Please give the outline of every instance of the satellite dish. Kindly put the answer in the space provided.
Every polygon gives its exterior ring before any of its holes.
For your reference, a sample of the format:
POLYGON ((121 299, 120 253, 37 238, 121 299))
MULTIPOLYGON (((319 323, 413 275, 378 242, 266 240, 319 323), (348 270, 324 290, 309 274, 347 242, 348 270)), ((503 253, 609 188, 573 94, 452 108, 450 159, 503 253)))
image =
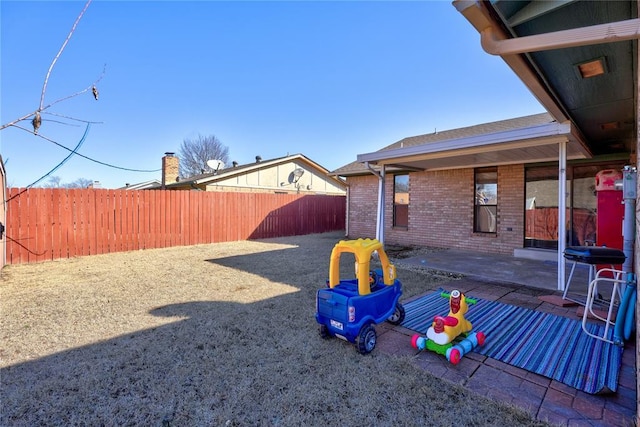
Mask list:
POLYGON ((294 169, 290 176, 290 180, 293 184, 297 184, 301 177, 304 173, 305 172, 304 169, 300 168, 295 168, 297 169, 294 169), (292 176, 293 179, 291 179, 292 176))
POLYGON ((207 166, 215 172, 216 172, 220 169, 223 169, 225 165, 224 164, 221 160, 213 159, 206 161, 207 166))

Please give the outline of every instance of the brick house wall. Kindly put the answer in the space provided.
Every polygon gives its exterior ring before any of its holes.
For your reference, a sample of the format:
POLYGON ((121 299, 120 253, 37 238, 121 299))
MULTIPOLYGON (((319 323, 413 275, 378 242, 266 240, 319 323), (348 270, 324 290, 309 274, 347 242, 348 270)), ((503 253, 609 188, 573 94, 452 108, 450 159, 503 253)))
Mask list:
MULTIPOLYGON (((498 166, 498 201, 497 234, 473 233, 474 188, 474 172, 473 168, 437 171, 416 172, 410 173, 409 183, 410 201, 408 209, 409 225, 406 229, 392 227, 393 175, 388 173, 385 182, 385 243, 413 246, 424 246, 454 248, 512 255, 514 249, 523 247, 524 235, 524 165, 498 166)), ((375 237, 375 229, 377 206, 377 177, 376 176, 349 177, 349 238, 368 237, 375 237)))
POLYGON ((355 176, 346 178, 349 187, 347 203, 348 220, 348 232, 350 237, 357 238, 376 238, 376 221, 378 198, 378 178, 372 174, 364 176, 355 176))

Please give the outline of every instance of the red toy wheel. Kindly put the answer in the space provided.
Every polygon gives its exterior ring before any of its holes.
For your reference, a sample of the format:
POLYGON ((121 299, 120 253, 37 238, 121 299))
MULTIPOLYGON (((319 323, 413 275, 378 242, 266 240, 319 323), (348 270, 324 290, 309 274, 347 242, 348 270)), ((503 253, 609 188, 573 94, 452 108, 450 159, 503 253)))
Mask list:
POLYGON ((453 348, 452 350, 451 348, 449 359, 450 363, 457 365, 459 362, 461 357, 460 354, 459 350, 455 348, 453 348))
POLYGON ((418 349, 418 347, 417 342, 420 337, 420 335, 418 334, 414 334, 411 341, 411 344, 414 349, 418 349))
POLYGON ((486 338, 484 333, 482 332, 477 332, 476 335, 477 341, 479 346, 480 346, 484 345, 485 341, 486 338))

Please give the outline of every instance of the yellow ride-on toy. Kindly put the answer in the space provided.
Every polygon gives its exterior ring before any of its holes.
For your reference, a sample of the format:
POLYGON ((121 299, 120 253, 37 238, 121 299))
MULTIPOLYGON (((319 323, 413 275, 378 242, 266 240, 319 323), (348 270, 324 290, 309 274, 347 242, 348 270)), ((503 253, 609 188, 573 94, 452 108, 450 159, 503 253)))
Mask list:
POLYGON ((362 355, 372 351, 376 345, 377 337, 374 325, 386 320, 393 324, 399 324, 404 320, 405 314, 404 307, 398 302, 402 292, 401 282, 397 279, 395 266, 391 265, 380 241, 373 239, 359 239, 355 240, 341 241, 334 246, 331 255, 327 288, 318 290, 316 301, 316 319, 320 326, 320 334, 324 339, 335 336, 355 344, 362 355), (345 253, 352 253, 355 257, 355 279, 340 280, 340 256, 345 253), (383 268, 370 271, 370 260, 376 251, 383 268))

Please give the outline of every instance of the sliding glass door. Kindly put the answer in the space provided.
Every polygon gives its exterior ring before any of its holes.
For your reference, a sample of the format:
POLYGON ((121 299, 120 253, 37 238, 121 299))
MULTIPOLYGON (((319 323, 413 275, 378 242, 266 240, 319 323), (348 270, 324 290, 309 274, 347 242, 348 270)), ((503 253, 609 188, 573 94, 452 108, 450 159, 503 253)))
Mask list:
MULTIPOLYGON (((558 166, 548 166, 528 167, 525 172, 525 247, 548 249, 558 249, 558 166)), ((597 194, 595 190, 595 177, 599 171, 609 169, 622 170, 624 162, 604 163, 567 166, 566 216, 567 220, 565 240, 567 245, 590 245, 596 243, 597 205, 597 194)))
POLYGON ((525 174, 525 247, 548 249, 557 249, 558 235, 558 166, 548 166, 546 167, 536 167, 526 168, 525 174))

